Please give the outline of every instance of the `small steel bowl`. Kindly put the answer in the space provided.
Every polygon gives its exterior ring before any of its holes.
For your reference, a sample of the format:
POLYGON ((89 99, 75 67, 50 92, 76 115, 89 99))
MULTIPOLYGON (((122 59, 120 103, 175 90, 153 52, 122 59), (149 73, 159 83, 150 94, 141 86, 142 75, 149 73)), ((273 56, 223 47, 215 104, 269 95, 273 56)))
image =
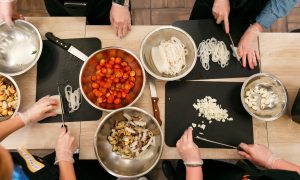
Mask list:
MULTIPOLYGON (((20 90, 15 80, 11 77, 5 74, 0 72, 0 78, 4 77, 5 78, 5 82, 9 84, 11 84, 15 87, 17 95, 18 98, 17 103, 16 109, 15 109, 13 114, 10 116, 0 117, 0 121, 6 120, 14 116, 18 112, 21 102, 21 97, 20 90)), ((2 101, 1 101, 2 103, 4 102, 2 101)))
POLYGON ((80 72, 79 79, 80 88, 83 96, 87 102, 95 108, 104 111, 110 112, 114 110, 133 105, 140 97, 142 95, 145 85, 146 79, 146 75, 143 67, 138 58, 131 52, 123 48, 115 47, 107 47, 97 51, 92 54, 89 58, 83 65, 80 72), (95 103, 97 98, 97 97, 93 95, 90 77, 95 74, 97 65, 101 58, 108 59, 111 57, 119 57, 123 59, 123 61, 127 62, 132 69, 136 72, 136 77, 135 85, 130 91, 126 98, 122 100, 122 102, 118 105, 111 104, 105 103, 103 105, 95 103))
POLYGON ((259 120, 268 121, 272 121, 278 119, 286 112, 288 103, 288 94, 286 89, 283 84, 278 78, 273 75, 266 73, 259 73, 249 77, 243 84, 241 91, 241 100, 244 107, 249 114, 253 117, 259 120), (254 96, 257 96, 257 101, 260 105, 257 106, 259 110, 254 110, 253 108, 249 107, 245 101, 246 97, 246 92, 250 90, 251 89, 261 89, 259 88, 263 88, 275 95, 276 99, 276 100, 268 98, 271 103, 265 108, 261 108, 261 99, 264 98, 257 94, 254 96))
POLYGON ((98 160, 102 167, 107 171, 114 176, 124 178, 132 178, 142 176, 146 174, 154 168, 160 159, 162 153, 164 141, 162 131, 160 126, 157 121, 153 116, 141 109, 134 107, 127 107, 115 111, 107 115, 100 123, 96 131, 94 138, 94 149, 98 160), (135 113, 141 113, 145 118, 147 123, 146 128, 152 131, 155 137, 155 145, 151 146, 138 156, 133 159, 124 159, 116 153, 112 151, 112 147, 108 141, 108 137, 111 133, 111 129, 115 126, 115 122, 118 120, 126 120, 123 116, 124 111, 128 114, 135 113))
POLYGON ((28 22, 23 20, 16 20, 14 26, 10 27, 4 22, 0 24, 0 72, 7 74, 11 76, 14 76, 22 74, 26 72, 34 66, 38 60, 41 54, 43 45, 41 36, 39 32, 35 26, 28 22))
POLYGON ((172 81, 180 79, 184 77, 192 70, 196 63, 197 59, 197 49, 194 41, 190 35, 188 33, 181 29, 176 27, 170 26, 165 26, 156 29, 149 33, 143 40, 140 49, 140 58, 146 71, 151 75, 157 79, 165 81, 172 81), (179 73, 174 76, 166 75, 159 72, 155 66, 152 59, 151 52, 152 47, 158 46, 163 40, 165 41, 170 40, 172 36, 177 37, 183 43, 184 43, 187 48, 188 52, 188 54, 186 57, 186 67, 182 68, 184 69, 179 73))

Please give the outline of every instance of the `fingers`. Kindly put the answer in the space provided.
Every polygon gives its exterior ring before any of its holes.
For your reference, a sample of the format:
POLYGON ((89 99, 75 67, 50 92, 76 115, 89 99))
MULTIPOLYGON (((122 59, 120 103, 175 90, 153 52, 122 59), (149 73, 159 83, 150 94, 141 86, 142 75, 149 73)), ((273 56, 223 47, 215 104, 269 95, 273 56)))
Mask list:
POLYGON ((245 69, 247 62, 247 54, 244 52, 242 56, 242 64, 245 69))
POLYGON ((64 127, 62 127, 60 131, 60 133, 59 137, 63 137, 66 133, 66 128, 64 127))
POLYGON ((218 16, 216 22, 218 24, 219 24, 223 21, 223 17, 222 16, 218 16))
POLYGON ((188 141, 188 137, 187 133, 188 135, 188 130, 185 130, 184 134, 182 136, 182 140, 183 142, 187 142, 188 141))
POLYGON ((193 142, 193 136, 192 131, 193 133, 193 128, 191 127, 189 127, 187 131, 187 141, 189 142, 193 142))
POLYGON ((128 28, 127 24, 123 26, 122 37, 125 37, 126 36, 128 32, 128 28))
POLYGON ((246 158, 247 159, 251 160, 252 159, 250 155, 243 151, 238 151, 238 154, 246 158))
POLYGON ((250 145, 244 143, 240 143, 239 146, 240 147, 242 148, 244 152, 249 153, 250 153, 251 147, 250 145))
POLYGON ((252 54, 251 53, 247 53, 247 58, 250 69, 254 69, 253 61, 252 56, 252 54))
POLYGON ((260 60, 260 53, 257 51, 255 51, 256 59, 259 60, 260 60))
POLYGON ((225 16, 224 19, 225 31, 228 35, 229 31, 229 23, 228 16, 225 16))

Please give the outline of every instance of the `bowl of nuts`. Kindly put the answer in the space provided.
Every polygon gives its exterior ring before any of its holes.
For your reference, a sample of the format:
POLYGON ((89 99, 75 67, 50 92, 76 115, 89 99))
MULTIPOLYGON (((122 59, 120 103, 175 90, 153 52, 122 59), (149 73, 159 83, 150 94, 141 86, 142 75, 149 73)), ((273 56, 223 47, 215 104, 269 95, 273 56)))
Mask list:
POLYGON ((253 117, 259 120, 268 121, 272 121, 278 119, 286 112, 288 101, 288 96, 287 91, 282 82, 278 78, 273 75, 265 73, 259 73, 254 75, 253 75, 246 80, 243 84, 241 91, 241 100, 244 107, 249 114, 253 117))
POLYGON ((20 92, 19 88, 14 79, 9 76, 2 73, 0 73, 0 121, 2 120, 6 120, 8 119, 17 113, 18 110, 20 105, 20 92))

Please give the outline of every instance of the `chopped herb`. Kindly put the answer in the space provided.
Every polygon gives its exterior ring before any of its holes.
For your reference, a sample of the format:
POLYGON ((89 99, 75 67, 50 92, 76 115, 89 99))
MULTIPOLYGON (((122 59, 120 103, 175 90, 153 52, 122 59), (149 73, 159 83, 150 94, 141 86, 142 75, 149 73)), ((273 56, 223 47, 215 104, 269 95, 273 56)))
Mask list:
POLYGON ((37 53, 37 50, 33 50, 35 51, 32 51, 32 55, 37 53))

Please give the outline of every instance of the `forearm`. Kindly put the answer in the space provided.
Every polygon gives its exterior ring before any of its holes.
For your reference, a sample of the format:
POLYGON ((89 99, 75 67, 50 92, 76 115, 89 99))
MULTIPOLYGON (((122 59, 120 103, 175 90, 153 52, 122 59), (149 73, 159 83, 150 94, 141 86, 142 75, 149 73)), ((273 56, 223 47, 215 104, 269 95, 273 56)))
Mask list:
POLYGON ((297 165, 287 161, 283 159, 279 159, 275 161, 272 167, 272 169, 278 169, 282 170, 295 171, 299 174, 300 174, 300 166, 297 165))
POLYGON ((58 165, 59 165, 59 180, 76 180, 75 172, 74 170, 73 163, 68 162, 64 161, 60 161, 58 165))
POLYGON ((7 137, 9 135, 15 131, 25 126, 23 122, 20 118, 19 116, 15 116, 13 117, 8 120, 1 122, 0 123, 0 141, 1 141, 7 137))
POLYGON ((285 1, 279 0, 269 0, 265 7, 257 17, 256 20, 264 29, 269 29, 272 24, 278 19, 287 15, 291 9, 295 6, 298 0, 283 0, 285 1))
POLYGON ((201 180, 203 179, 202 168, 203 167, 187 167, 186 170, 186 180, 201 180))

